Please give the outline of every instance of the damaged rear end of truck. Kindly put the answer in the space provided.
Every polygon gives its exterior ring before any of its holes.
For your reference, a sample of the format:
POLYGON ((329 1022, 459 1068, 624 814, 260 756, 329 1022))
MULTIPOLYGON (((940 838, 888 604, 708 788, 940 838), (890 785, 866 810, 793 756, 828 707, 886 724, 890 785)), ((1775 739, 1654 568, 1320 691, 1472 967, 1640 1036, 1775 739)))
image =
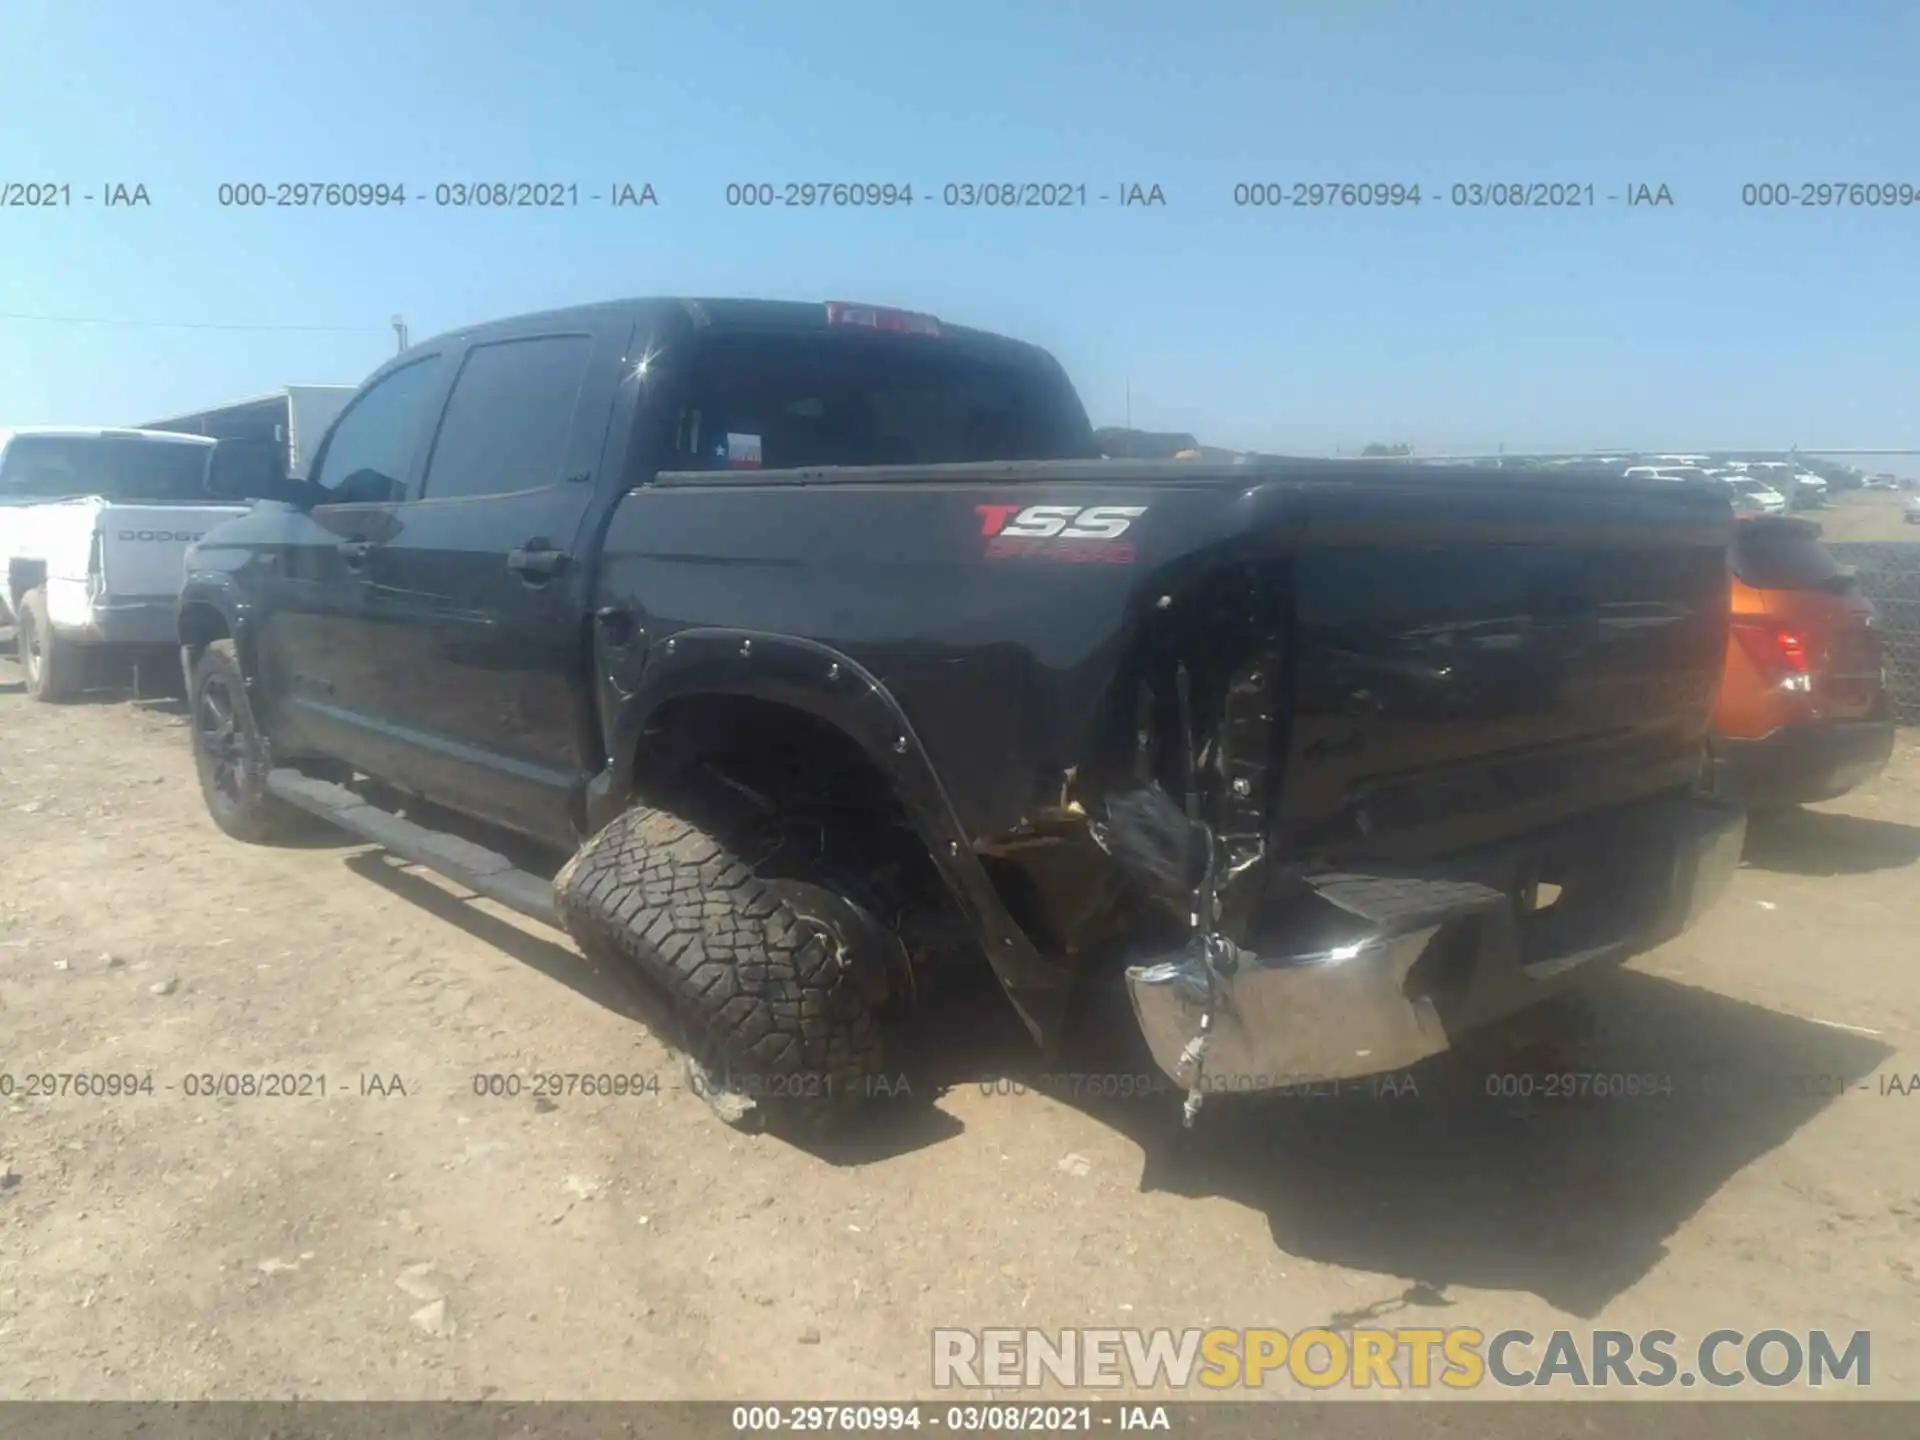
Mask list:
POLYGON ((1713 496, 1634 489, 1596 495, 1509 471, 1440 478, 1412 467, 1249 485, 1232 500, 1242 532, 1189 575, 1171 574, 1148 609, 1118 696, 1136 714, 1130 770, 1116 741, 1103 748, 1103 796, 1087 835, 1184 934, 1160 953, 1131 957, 1125 982, 1154 1061, 1189 1093, 1189 1116, 1209 1091, 1258 1091, 1402 1068, 1682 931, 1722 893, 1740 857, 1745 817, 1710 800, 1705 741, 1727 604, 1727 517, 1713 496))
POLYGON ((1153 1059, 1197 1103, 1209 1090, 1259 1090, 1392 1071, 1679 932, 1721 892, 1739 858, 1744 817, 1706 798, 1706 737, 1727 634, 1729 508, 1710 488, 1387 463, 1274 460, 1245 465, 1113 461, 656 475, 615 511, 597 589, 605 612, 626 616, 624 647, 599 665, 612 768, 597 787, 603 812, 635 783, 632 760, 676 703, 717 689, 804 714, 848 735, 886 781, 1002 985, 1042 1046, 1057 1046, 1073 995, 1119 970, 1153 1059))

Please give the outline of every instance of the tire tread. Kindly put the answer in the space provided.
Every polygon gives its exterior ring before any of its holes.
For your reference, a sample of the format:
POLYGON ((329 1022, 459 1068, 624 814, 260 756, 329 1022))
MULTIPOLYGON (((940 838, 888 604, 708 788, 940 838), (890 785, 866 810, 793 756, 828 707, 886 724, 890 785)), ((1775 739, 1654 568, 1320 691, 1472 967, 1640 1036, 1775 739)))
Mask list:
POLYGON ((801 917, 716 837, 674 810, 643 805, 625 812, 585 845, 555 878, 556 901, 565 928, 591 960, 624 963, 666 996, 725 1058, 739 1081, 742 1070, 757 1107, 777 1126, 811 1129, 836 1122, 859 1104, 868 1081, 879 1069, 882 1051, 877 1023, 831 939, 801 917))

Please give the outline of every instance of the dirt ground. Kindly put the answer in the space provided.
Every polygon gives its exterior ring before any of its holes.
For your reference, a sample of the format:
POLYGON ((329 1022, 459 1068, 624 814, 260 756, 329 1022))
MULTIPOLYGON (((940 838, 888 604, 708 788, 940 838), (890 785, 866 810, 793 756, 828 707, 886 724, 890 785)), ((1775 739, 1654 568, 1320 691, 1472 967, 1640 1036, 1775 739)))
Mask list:
POLYGON ((1904 506, 1912 496, 1908 492, 1853 491, 1837 494, 1832 504, 1804 514, 1821 524, 1824 539, 1836 542, 1887 541, 1920 541, 1920 526, 1910 525, 1904 519, 1904 506))
POLYGON ((553 935, 357 846, 256 850, 224 839, 204 816, 177 707, 111 697, 56 710, 0 687, 0 1078, 0 1356, 0 1398, 896 1398, 930 1394, 929 1331, 938 1326, 1457 1325, 1551 1329, 1873 1331, 1872 1395, 1920 1397, 1920 1095, 1884 1091, 1919 1071, 1920 749, 1911 739, 1869 791, 1754 831, 1735 890, 1695 931, 1596 985, 1557 1068, 1672 1076, 1670 1096, 1518 1105, 1490 1100, 1438 1064, 1393 1098, 1307 1096, 1209 1108, 1184 1139, 1167 1103, 1020 1091, 1034 1065, 990 992, 951 998, 906 1049, 922 1103, 857 1149, 818 1154, 721 1128, 609 979, 553 935), (473 1077, 549 1071, 657 1076, 659 1088, 626 1098, 477 1096, 473 1077), (209 1099, 192 1096, 190 1076, 235 1071, 324 1076, 325 1096, 209 1099), (150 1095, 27 1097, 29 1075, 81 1071, 153 1077, 150 1095))

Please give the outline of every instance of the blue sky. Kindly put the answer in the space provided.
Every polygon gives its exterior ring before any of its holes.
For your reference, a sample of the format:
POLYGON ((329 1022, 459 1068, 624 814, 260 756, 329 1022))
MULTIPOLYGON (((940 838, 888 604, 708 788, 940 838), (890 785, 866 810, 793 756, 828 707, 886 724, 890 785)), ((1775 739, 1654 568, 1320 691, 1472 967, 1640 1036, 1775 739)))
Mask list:
POLYGON ((0 209, 0 312, 161 322, 347 327, 343 332, 145 328, 0 319, 0 423, 130 423, 295 382, 355 382, 393 350, 389 316, 403 313, 417 339, 461 323, 575 301, 659 292, 894 302, 1039 341, 1061 357, 1100 424, 1132 420, 1226 444, 1312 454, 1386 438, 1437 449, 1920 444, 1920 208, 1752 210, 1740 203, 1743 182, 1878 181, 1920 187, 1920 5, 1704 0, 1454 4, 1385 0, 1196 4, 1077 0, 660 4, 452 3, 448 0, 236 5, 10 0, 0 14, 0 180, 71 183, 71 209, 0 209), (945 183, 1003 179, 1162 186, 1165 208, 966 212, 940 204, 945 183), (1671 187, 1672 208, 1515 212, 1451 208, 1450 185, 1504 180, 1671 187), (398 181, 429 201, 371 213, 222 209, 223 181, 398 181), (912 183, 917 203, 894 211, 751 212, 727 207, 728 181, 820 180, 912 183), (1346 212, 1236 209, 1236 182, 1297 180, 1420 183, 1420 208, 1346 212), (580 208, 529 212, 435 210, 436 183, 496 179, 577 182, 580 208), (654 185, 658 208, 618 211, 584 200, 616 180, 654 185), (148 187, 150 208, 108 211, 78 198, 114 180, 148 187))

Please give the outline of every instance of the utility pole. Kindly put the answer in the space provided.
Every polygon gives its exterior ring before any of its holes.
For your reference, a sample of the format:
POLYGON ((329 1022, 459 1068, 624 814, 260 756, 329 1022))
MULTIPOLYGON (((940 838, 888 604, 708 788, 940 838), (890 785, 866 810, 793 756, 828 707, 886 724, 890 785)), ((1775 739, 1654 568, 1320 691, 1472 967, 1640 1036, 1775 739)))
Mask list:
POLYGON ((391 317, 391 323, 395 332, 397 343, 397 353, 403 353, 408 347, 408 331, 405 319, 400 315, 396 314, 391 317))

